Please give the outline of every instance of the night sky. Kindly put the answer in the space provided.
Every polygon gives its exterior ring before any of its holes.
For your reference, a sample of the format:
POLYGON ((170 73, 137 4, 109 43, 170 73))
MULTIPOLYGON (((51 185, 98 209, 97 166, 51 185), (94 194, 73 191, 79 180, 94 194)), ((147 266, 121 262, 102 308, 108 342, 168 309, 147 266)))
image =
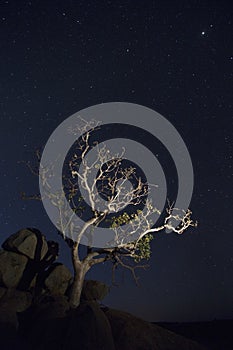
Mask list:
MULTIPOLYGON (((103 301, 106 305, 127 311, 151 321, 194 321, 233 318, 233 265, 232 186, 233 175, 232 158, 232 101, 233 93, 232 6, 231 1, 128 1, 70 1, 17 1, 10 0, 0 2, 0 110, 1 130, 0 139, 1 151, 0 191, 1 195, 0 222, 1 242, 11 234, 24 227, 37 227, 49 238, 61 242, 60 260, 71 268, 69 250, 59 236, 40 202, 20 200, 20 192, 35 193, 39 191, 38 181, 20 161, 34 161, 36 149, 43 147, 53 130, 66 118, 84 108, 104 102, 118 101, 136 103, 154 109, 170 121, 179 132, 186 144, 193 162, 195 186, 191 206, 193 216, 199 223, 198 228, 189 230, 182 235, 158 233, 153 241, 150 269, 140 272, 140 287, 136 287, 132 277, 128 271, 119 270, 117 274, 118 287, 112 287, 109 296, 103 301)), ((109 264, 93 267, 86 277, 111 283, 111 269, 109 264)))

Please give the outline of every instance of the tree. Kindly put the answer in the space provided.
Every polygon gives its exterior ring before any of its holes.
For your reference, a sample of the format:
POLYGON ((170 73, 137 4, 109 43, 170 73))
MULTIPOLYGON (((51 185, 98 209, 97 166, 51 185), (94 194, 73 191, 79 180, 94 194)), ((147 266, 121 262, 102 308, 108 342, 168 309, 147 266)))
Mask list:
MULTIPOLYGON (((38 168, 34 169, 29 161, 27 165, 33 173, 40 176, 44 190, 44 194, 57 210, 59 214, 59 221, 57 227, 70 248, 74 272, 74 276, 69 296, 70 305, 74 308, 79 305, 85 275, 94 265, 108 261, 112 261, 113 275, 117 266, 121 266, 130 270, 137 283, 136 268, 145 268, 146 265, 138 262, 150 259, 150 243, 153 238, 153 233, 168 229, 178 234, 182 234, 188 227, 198 225, 191 218, 192 211, 183 211, 168 204, 163 224, 154 228, 150 218, 153 213, 161 214, 152 201, 148 198, 150 187, 146 180, 137 174, 136 168, 124 161, 124 148, 120 154, 112 154, 105 144, 98 144, 97 140, 93 139, 95 132, 99 127, 99 123, 93 120, 88 122, 80 118, 76 126, 68 131, 75 134, 77 131, 82 135, 75 143, 71 150, 70 159, 65 162, 62 189, 54 194, 51 190, 50 182, 54 175, 54 164, 41 165, 41 154, 37 150, 37 159, 40 164, 40 175, 38 168), (96 227, 104 225, 111 229, 114 238, 109 241, 109 247, 99 248, 94 247, 92 243, 96 227), (67 204, 72 210, 73 215, 78 215, 84 219, 79 227, 75 227, 72 221, 67 215, 67 204), (80 254, 81 239, 85 236, 88 242, 85 256, 81 259, 80 254), (91 162, 86 159, 86 155, 94 146, 97 151, 96 156, 91 162), (95 178, 91 178, 91 174, 94 169, 97 174, 95 178), (81 193, 80 187, 85 194, 84 198, 81 193), (89 206, 85 205, 88 198, 89 206), (68 231, 68 236, 63 233, 68 231)), ((21 196, 25 199, 35 199, 42 200, 41 195, 26 196, 24 192, 21 196)))

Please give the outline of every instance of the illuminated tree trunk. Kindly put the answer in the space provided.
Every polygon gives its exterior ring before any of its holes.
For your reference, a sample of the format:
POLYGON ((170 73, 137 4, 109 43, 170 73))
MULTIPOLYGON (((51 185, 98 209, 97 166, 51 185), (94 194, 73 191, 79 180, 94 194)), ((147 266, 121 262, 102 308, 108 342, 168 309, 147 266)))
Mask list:
POLYGON ((76 261, 74 265, 74 279, 71 288, 69 300, 71 308, 75 308, 79 306, 80 302, 81 295, 83 287, 83 285, 85 277, 86 274, 89 269, 89 266, 85 263, 78 261, 76 261))

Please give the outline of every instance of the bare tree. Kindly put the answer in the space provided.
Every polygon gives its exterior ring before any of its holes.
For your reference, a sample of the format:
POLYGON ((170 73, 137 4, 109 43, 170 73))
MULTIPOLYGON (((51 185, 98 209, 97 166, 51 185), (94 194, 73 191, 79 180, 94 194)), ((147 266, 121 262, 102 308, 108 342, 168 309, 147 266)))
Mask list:
MULTIPOLYGON (((66 170, 63 176, 63 188, 55 194, 51 190, 50 182, 54 175, 54 164, 42 166, 40 152, 36 154, 41 168, 40 175, 45 195, 51 202, 59 213, 59 220, 57 226, 70 248, 71 252, 74 275, 69 297, 71 307, 76 308, 79 304, 85 275, 94 265, 108 261, 112 261, 113 275, 117 266, 121 266, 131 271, 137 283, 136 268, 145 268, 146 264, 138 264, 142 260, 150 259, 150 243, 153 238, 153 233, 168 229, 178 234, 182 234, 188 227, 198 225, 192 219, 190 210, 184 211, 169 205, 166 210, 166 214, 163 224, 154 228, 150 218, 153 213, 161 214, 149 197, 150 186, 137 173, 136 169, 131 166, 122 166, 125 150, 120 153, 112 154, 105 144, 93 140, 94 132, 99 128, 99 123, 93 120, 88 122, 80 118, 76 126, 67 131, 71 133, 82 135, 75 143, 75 149, 70 158, 66 163, 66 170), (114 237, 109 242, 109 247, 101 248, 92 247, 92 241, 96 227, 104 224, 109 226, 114 237), (74 215, 78 215, 83 217, 82 225, 75 227, 70 217, 66 217, 67 205, 71 207, 74 215), (81 240, 85 236, 88 241, 85 258, 80 258, 80 252, 81 240), (94 159, 88 160, 87 154, 94 146, 96 151, 94 159), (86 209, 86 200, 88 200, 89 209, 86 209), (92 174, 97 171, 97 175, 93 179, 92 174), (68 237, 62 233, 69 231, 68 237), (130 212, 124 208, 131 208, 130 212), (80 193, 81 188, 84 195, 80 193), (174 225, 175 221, 179 225, 174 225)), ((25 199, 42 199, 40 195, 26 196, 24 192, 21 196, 25 199)), ((34 169, 28 162, 28 166, 33 173, 38 175, 38 168, 34 169)))

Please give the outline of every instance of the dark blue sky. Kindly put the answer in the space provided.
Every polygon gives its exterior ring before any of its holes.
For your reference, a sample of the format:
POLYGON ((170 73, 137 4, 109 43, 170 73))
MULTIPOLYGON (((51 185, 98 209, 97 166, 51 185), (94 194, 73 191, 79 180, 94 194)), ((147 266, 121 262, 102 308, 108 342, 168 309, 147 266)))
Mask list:
MULTIPOLYGON (((189 230, 181 236, 162 233, 157 234, 153 243, 149 270, 140 274, 141 287, 137 288, 128 272, 118 271, 119 287, 112 287, 110 295, 104 300, 107 305, 126 310, 152 321, 173 321, 208 320, 233 317, 233 268, 232 187, 233 172, 232 163, 232 68, 233 62, 232 39, 232 5, 230 1, 100 1, 16 1, 7 0, 0 3, 0 80, 1 160, 0 185, 1 197, 0 218, 1 242, 9 235, 21 228, 31 226, 40 229, 48 238, 61 241, 61 260, 70 266, 69 251, 61 240, 40 203, 20 200, 20 191, 38 193, 38 181, 19 160, 34 160, 37 147, 43 147, 53 130, 65 119, 81 109, 103 102, 119 101, 137 103, 153 109, 160 113, 174 125, 184 139, 190 153, 194 167, 195 185, 191 207, 194 216, 199 222, 198 228, 189 230)), ((111 269, 108 265, 95 267, 87 276, 111 283, 111 269)))

